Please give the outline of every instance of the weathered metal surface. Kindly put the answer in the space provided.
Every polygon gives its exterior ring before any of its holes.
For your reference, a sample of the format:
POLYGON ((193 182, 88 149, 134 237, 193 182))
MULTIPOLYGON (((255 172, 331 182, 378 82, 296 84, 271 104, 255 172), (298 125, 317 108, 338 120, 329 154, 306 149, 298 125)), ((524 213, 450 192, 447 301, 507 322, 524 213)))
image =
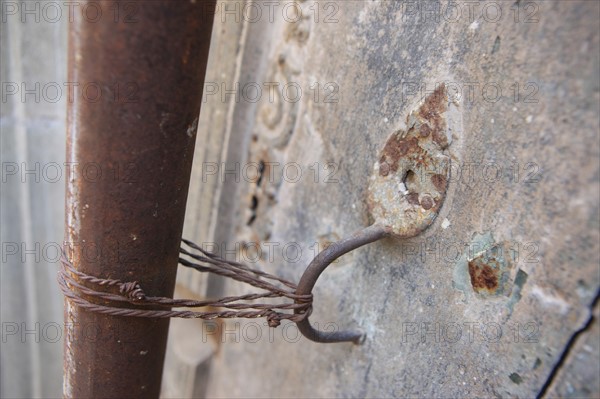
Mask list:
POLYGON ((513 266, 513 259, 511 259, 511 249, 506 245, 497 244, 482 252, 475 254, 472 258, 468 260, 468 271, 472 287, 475 292, 481 295, 485 295, 498 296, 503 294, 508 295, 511 293, 510 279, 513 266))
MULTIPOLYGON (((66 223, 66 239, 70 257, 79 270, 98 277, 138 281, 149 296, 171 296, 173 292, 198 117, 212 25, 214 2, 121 2, 107 1, 94 4, 106 12, 103 18, 93 21, 83 18, 76 19, 70 29, 69 80, 83 86, 91 82, 101 90, 97 102, 77 96, 69 106, 67 160, 81 169, 93 165, 94 175, 73 175, 67 184, 66 223), (116 18, 109 10, 127 12, 131 18, 116 18)), ((64 397, 158 397, 169 321, 116 317, 86 312, 67 301, 65 305, 66 334, 64 368, 64 397)))
MULTIPOLYGON (((460 89, 456 134, 447 150, 452 162, 446 197, 437 217, 424 232, 410 239, 385 239, 343 256, 322 274, 314 288, 315 309, 309 321, 321 330, 341 331, 357 327, 367 332, 364 345, 321 345, 303 338, 293 324, 274 330, 264 326, 259 337, 251 333, 257 324, 228 322, 212 335, 222 343, 213 363, 207 397, 535 397, 545 384, 565 384, 577 370, 596 371, 594 352, 586 353, 581 339, 566 356, 582 363, 552 382, 552 373, 574 333, 584 327, 600 284, 598 272, 599 217, 598 62, 600 39, 597 28, 598 2, 582 1, 534 2, 479 2, 339 1, 328 3, 308 1, 297 3, 307 17, 294 24, 280 18, 282 7, 275 9, 275 23, 270 23, 265 6, 262 20, 247 25, 253 29, 262 23, 269 34, 259 41, 254 35, 246 35, 242 52, 260 54, 267 59, 265 68, 240 66, 239 76, 253 82, 300 83, 304 94, 299 102, 271 101, 265 90, 258 105, 242 99, 223 104, 223 110, 256 112, 253 119, 232 118, 235 123, 245 122, 247 137, 252 139, 245 160, 299 164, 304 173, 300 181, 281 178, 281 168, 259 182, 240 181, 240 216, 233 242, 267 241, 280 244, 260 266, 289 278, 299 278, 314 255, 314 243, 323 236, 333 242, 368 224, 367 189, 373 168, 390 133, 398 130, 416 105, 442 81, 460 89), (477 257, 481 249, 509 243, 519 256, 511 268, 511 296, 478 294, 471 283, 467 262, 477 257), (303 248, 302 259, 293 263, 277 250, 296 242, 303 248), (337 95, 316 95, 316 84, 336 83, 337 95), (322 173, 315 179, 315 162, 322 173), (312 10, 321 10, 318 20, 312 10)), ((574 391, 598 396, 598 379, 588 378, 573 385, 574 391)), ((597 328, 591 328, 579 337, 598 341, 597 328)), ((231 87, 239 75, 220 78, 231 87)), ((234 284, 226 286, 226 293, 236 293, 234 284)), ((569 393, 567 388, 547 392, 569 393)))
POLYGON ((435 91, 426 98, 419 108, 407 117, 407 129, 394 132, 387 140, 374 167, 374 172, 370 179, 368 200, 371 214, 377 224, 390 227, 393 234, 403 238, 415 236, 428 227, 435 219, 445 198, 450 172, 450 157, 443 152, 451 142, 445 117, 447 109, 448 96, 444 85, 440 85, 435 91))

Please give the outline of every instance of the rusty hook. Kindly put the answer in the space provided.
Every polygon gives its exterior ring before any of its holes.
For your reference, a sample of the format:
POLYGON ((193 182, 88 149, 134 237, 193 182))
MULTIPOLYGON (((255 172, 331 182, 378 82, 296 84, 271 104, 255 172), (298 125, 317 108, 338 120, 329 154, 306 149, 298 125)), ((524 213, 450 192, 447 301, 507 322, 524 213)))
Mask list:
MULTIPOLYGON (((336 242, 317 255, 308 266, 297 287, 296 295, 309 295, 321 273, 337 258, 350 251, 389 235, 399 238, 407 238, 417 235, 430 226, 437 215, 445 197, 450 176, 450 158, 445 150, 450 144, 450 134, 445 116, 448 109, 448 97, 445 85, 441 85, 423 101, 417 110, 412 111, 407 118, 408 129, 395 131, 388 138, 375 164, 374 172, 369 181, 368 207, 375 224, 361 230, 349 237, 336 242), (419 175, 409 188, 407 179, 410 173, 419 175), (434 165, 435 175, 423 166, 424 159, 429 168, 434 165)), ((309 322, 307 314, 297 325, 301 333, 310 340, 323 343, 342 342, 348 341, 359 343, 365 338, 362 331, 351 331, 327 332, 314 329, 309 322)), ((296 309, 296 314, 304 314, 311 309, 296 309)))
MULTIPOLYGON (((330 245, 316 256, 309 265, 301 278, 296 290, 296 294, 300 295, 311 294, 313 288, 322 272, 335 260, 339 257, 357 248, 385 237, 390 233, 390 228, 382 226, 378 224, 374 224, 355 233, 351 236, 330 245)), ((313 328, 309 321, 308 317, 296 323, 300 331, 306 338, 316 342, 323 343, 346 342, 353 342, 357 344, 361 343, 364 338, 364 333, 359 330, 338 331, 332 332, 320 331, 313 328)), ((305 310, 296 310, 295 313, 300 313, 305 312, 305 310)))

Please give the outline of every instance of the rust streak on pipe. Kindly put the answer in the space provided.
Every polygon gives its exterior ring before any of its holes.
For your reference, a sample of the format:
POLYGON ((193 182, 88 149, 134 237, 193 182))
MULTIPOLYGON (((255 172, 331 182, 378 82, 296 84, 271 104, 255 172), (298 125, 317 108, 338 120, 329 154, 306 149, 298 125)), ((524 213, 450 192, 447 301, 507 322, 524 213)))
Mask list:
MULTIPOLYGON (((111 1, 90 2, 90 7, 102 12, 88 18, 76 18, 69 26, 69 79, 72 83, 68 111, 67 161, 70 166, 66 202, 66 244, 71 260, 78 269, 91 275, 128 281, 137 280, 149 296, 172 296, 173 292, 198 119, 216 1, 111 1)), ((65 300, 64 397, 146 398, 159 396, 169 320, 117 317, 88 312, 65 300)))

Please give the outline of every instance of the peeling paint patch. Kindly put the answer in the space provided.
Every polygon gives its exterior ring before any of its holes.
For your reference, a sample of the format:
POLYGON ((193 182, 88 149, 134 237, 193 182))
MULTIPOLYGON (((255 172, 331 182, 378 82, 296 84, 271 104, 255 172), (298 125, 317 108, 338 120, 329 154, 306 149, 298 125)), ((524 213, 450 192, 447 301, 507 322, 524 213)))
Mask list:
POLYGON ((471 279, 471 283, 475 291, 479 293, 486 292, 494 295, 497 291, 499 286, 499 279, 500 269, 496 260, 492 259, 485 261, 480 257, 473 260, 468 263, 469 273, 471 279))
MULTIPOLYGON (((464 253, 460 259, 456 262, 453 273, 453 287, 457 290, 464 292, 465 294, 472 292, 468 270, 468 260, 473 258, 474 253, 480 252, 473 250, 474 251, 469 250, 464 253)), ((471 248, 478 249, 484 249, 492 245, 494 241, 493 236, 489 232, 481 235, 475 234, 473 237, 470 244, 471 248)))
POLYGON ((506 245, 500 243, 492 246, 476 256, 467 262, 471 285, 475 292, 483 296, 497 296, 510 294, 511 289, 510 284, 510 272, 513 266, 513 263, 506 245))
POLYGON ((464 293, 466 302, 472 296, 481 300, 496 299, 502 299, 510 316, 516 303, 520 302, 522 289, 528 278, 528 274, 520 269, 514 270, 517 262, 517 254, 511 247, 510 242, 504 241, 497 242, 490 232, 483 234, 474 234, 468 250, 455 265, 453 275, 453 288, 464 293))

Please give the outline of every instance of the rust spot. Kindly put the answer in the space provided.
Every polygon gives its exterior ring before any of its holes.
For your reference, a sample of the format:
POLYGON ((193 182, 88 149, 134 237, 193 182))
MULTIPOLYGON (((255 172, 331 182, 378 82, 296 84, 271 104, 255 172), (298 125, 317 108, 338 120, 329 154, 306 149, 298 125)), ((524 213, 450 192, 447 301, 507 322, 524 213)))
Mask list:
POLYGON ((419 205, 419 197, 418 193, 410 193, 406 195, 406 198, 409 204, 415 205, 419 205))
POLYGON ((473 290, 483 297, 493 297, 504 296, 509 297, 513 291, 513 286, 517 287, 516 295, 519 295, 521 288, 525 282, 526 278, 524 272, 518 271, 516 277, 512 278, 511 271, 516 261, 516 256, 514 250, 509 242, 496 243, 478 254, 470 260, 467 261, 468 270, 473 290))
POLYGON ((445 85, 440 84, 434 91, 431 95, 428 96, 424 104, 427 109, 437 110, 443 107, 445 110, 446 94, 445 85))
POLYGON ((446 91, 444 85, 439 85, 432 94, 428 96, 423 104, 419 110, 419 115, 423 118, 433 123, 434 127, 439 127, 439 122, 441 122, 441 118, 440 114, 446 111, 447 103, 446 105, 447 100, 446 91))
POLYGON ((479 293, 486 291, 491 293, 495 293, 499 287, 499 275, 500 270, 495 259, 489 259, 486 264, 481 258, 477 258, 468 262, 468 268, 472 286, 475 291, 479 293))
POLYGON ((390 167, 388 163, 384 161, 380 163, 380 173, 379 171, 380 176, 386 176, 388 175, 390 171, 390 167))
POLYGON ((430 196, 426 195, 421 199, 420 204, 421 205, 423 209, 427 210, 431 209, 434 205, 434 201, 433 200, 430 196))
POLYGON ((447 184, 447 180, 445 176, 440 174, 436 174, 431 177, 431 180, 434 186, 438 192, 445 192, 447 184))
POLYGON ((406 141, 402 141, 398 143, 397 151, 400 156, 405 156, 409 149, 408 143, 406 141))
POLYGON ((434 130, 432 136, 433 140, 442 148, 446 148, 449 144, 448 138, 447 137, 444 131, 444 130, 443 126, 442 128, 434 130))
POLYGON ((431 132, 433 140, 442 148, 445 148, 449 145, 448 140, 445 134, 445 122, 442 115, 447 109, 447 97, 445 85, 439 85, 432 94, 428 96, 419 110, 419 116, 424 119, 428 123, 421 126, 421 133, 425 138, 431 132), (428 133, 425 136, 423 133, 424 131, 428 133))
POLYGON ((407 141, 408 145, 408 149, 411 151, 416 151, 420 149, 418 138, 414 137, 407 141))
MULTIPOLYGON (((400 134, 398 134, 388 140, 382 151, 382 155, 380 158, 380 164, 388 163, 389 167, 387 173, 392 172, 397 172, 400 159, 407 156, 409 154, 420 150, 418 139, 416 137, 404 138, 400 137, 400 134)), ((382 173, 381 167, 379 173, 382 177, 387 175, 382 173)))

